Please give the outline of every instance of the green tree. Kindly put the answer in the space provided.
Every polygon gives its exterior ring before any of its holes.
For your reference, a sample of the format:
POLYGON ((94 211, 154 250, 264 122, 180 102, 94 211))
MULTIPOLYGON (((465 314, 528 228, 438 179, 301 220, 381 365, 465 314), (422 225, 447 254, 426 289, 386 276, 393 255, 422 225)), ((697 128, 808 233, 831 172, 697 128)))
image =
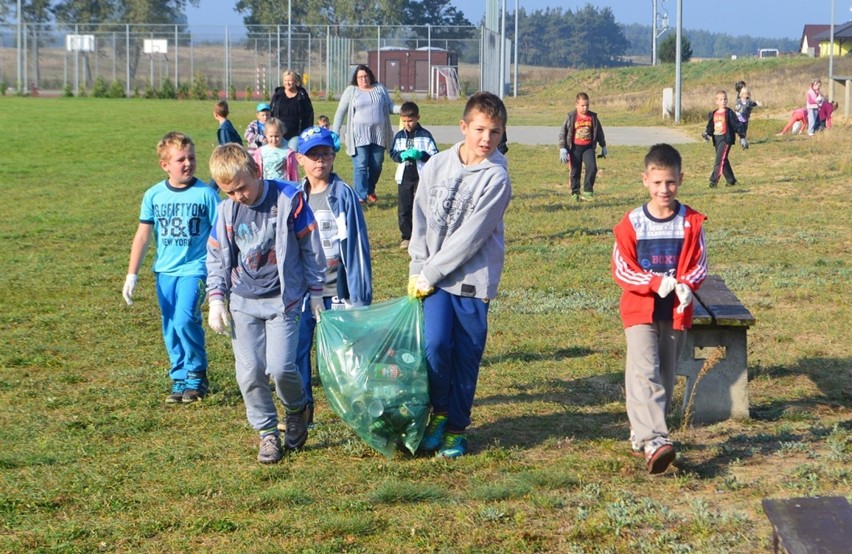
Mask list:
MULTIPOLYGON (((675 33, 671 33, 664 38, 658 45, 658 58, 663 63, 675 63, 677 55, 676 49, 677 45, 677 38, 675 33)), ((682 35, 681 40, 681 62, 688 62, 691 58, 693 54, 690 42, 687 37, 682 35)))

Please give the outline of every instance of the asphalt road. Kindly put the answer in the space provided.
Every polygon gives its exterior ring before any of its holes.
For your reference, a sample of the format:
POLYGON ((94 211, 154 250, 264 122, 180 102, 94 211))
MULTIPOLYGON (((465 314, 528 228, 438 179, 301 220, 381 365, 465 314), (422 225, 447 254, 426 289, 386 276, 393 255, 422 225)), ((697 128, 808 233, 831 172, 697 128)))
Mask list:
MULTIPOLYGON (((624 127, 604 126, 607 146, 650 146, 658 143, 681 144, 697 142, 697 138, 693 138, 680 129, 668 127, 624 127)), ((559 127, 535 126, 511 126, 507 127, 509 147, 513 143, 532 145, 546 145, 556 147, 558 143, 559 127)), ((433 135, 438 144, 452 144, 461 140, 461 134, 458 126, 430 126, 425 126, 433 135)))

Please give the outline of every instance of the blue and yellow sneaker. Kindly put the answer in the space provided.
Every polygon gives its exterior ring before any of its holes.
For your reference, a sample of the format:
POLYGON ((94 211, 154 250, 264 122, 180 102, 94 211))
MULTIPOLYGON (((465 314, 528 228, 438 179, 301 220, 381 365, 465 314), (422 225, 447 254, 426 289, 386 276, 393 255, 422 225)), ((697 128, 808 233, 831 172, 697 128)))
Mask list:
POLYGON ((432 414, 422 440, 419 446, 419 450, 426 451, 436 451, 442 444, 448 419, 447 414, 432 414))
POLYGON ((455 458, 466 454, 468 445, 465 434, 447 433, 444 437, 441 448, 437 454, 438 457, 449 458, 455 458))

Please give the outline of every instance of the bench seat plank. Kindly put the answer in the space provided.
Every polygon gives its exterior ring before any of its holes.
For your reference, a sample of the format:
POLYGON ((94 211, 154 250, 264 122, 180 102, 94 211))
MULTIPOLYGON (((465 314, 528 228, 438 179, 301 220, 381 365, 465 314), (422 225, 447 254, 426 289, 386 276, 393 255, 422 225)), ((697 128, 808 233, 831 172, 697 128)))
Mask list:
POLYGON ((848 554, 852 545, 852 508, 845 497, 815 497, 780 499, 766 499, 762 501, 763 509, 773 526, 776 548, 780 545, 787 554, 848 554))
POLYGON ((709 275, 695 295, 713 318, 713 322, 717 325, 749 327, 755 324, 755 318, 730 290, 719 276, 709 275))

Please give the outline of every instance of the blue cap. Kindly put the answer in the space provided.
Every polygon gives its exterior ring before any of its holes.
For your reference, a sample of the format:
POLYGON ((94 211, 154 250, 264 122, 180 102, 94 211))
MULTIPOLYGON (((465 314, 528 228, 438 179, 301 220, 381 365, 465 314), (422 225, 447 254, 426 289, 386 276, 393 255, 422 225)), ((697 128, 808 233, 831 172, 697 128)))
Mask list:
POLYGON ((270 111, 270 107, 268 103, 262 102, 257 104, 256 108, 256 112, 265 111, 270 111))
POLYGON ((314 126, 304 130, 298 137, 298 152, 303 155, 308 153, 313 148, 319 146, 326 146, 335 149, 335 143, 331 132, 327 129, 318 126, 314 126))

